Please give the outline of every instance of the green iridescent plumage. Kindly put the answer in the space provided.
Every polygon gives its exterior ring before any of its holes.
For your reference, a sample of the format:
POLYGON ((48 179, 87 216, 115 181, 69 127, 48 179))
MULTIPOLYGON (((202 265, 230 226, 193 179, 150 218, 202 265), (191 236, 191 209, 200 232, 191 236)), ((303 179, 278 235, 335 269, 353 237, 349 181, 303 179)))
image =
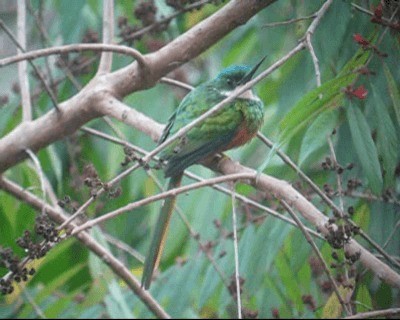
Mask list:
MULTIPOLYGON (((204 158, 217 152, 224 151, 233 139, 242 125, 246 126, 251 134, 255 134, 262 123, 263 117, 263 104, 256 96, 254 100, 239 98, 227 105, 217 113, 207 119, 202 123, 192 129, 182 138, 172 144, 163 151, 160 156, 163 159, 168 161, 165 171, 166 177, 173 176, 191 165, 204 158)), ((214 79, 199 86, 185 97, 176 111, 169 120, 167 127, 160 139, 160 144, 168 137, 203 114, 215 105, 227 97, 228 94, 234 90, 240 81, 252 69, 244 66, 233 66, 223 71, 214 79)))
MULTIPOLYGON (((263 121, 263 104, 260 99, 248 90, 218 112, 205 120, 187 132, 185 136, 169 145, 161 152, 160 157, 165 163, 164 172, 166 177, 171 177, 168 189, 177 188, 180 184, 183 172, 186 168, 214 154, 242 145, 255 136, 263 121)), ((233 90, 249 81, 263 60, 252 69, 246 66, 233 66, 224 70, 215 78, 195 88, 184 98, 175 112, 170 118, 158 143, 160 143, 203 114, 227 97, 233 90)), ((175 196, 166 199, 162 207, 148 255, 146 259, 142 279, 142 285, 148 290, 151 280, 152 274, 160 259, 171 214, 175 204, 175 196)))

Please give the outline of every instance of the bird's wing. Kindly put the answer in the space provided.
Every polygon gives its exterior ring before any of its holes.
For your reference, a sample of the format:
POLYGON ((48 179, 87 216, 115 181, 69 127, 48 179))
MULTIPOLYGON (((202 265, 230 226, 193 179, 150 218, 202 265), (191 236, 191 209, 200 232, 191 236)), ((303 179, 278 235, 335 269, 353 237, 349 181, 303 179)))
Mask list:
POLYGON ((168 177, 173 176, 182 172, 191 165, 213 154, 223 151, 225 146, 231 142, 235 135, 236 130, 231 130, 222 132, 214 136, 207 136, 203 137, 194 135, 193 132, 189 132, 187 138, 186 142, 181 143, 181 146, 175 146, 175 151, 169 158, 166 167, 164 168, 165 176, 168 177))
MULTIPOLYGON (((243 115, 233 108, 233 104, 226 106, 216 114, 206 119, 197 126, 191 129, 186 135, 172 143, 161 152, 160 157, 168 162, 164 170, 166 177, 173 176, 182 172, 186 168, 191 165, 206 157, 221 151, 229 144, 234 137, 243 119, 243 115)), ((173 135, 180 129, 199 117, 224 98, 215 96, 216 92, 212 87, 205 85, 201 85, 187 95, 184 98, 174 114, 170 118, 168 123, 165 128, 162 136, 160 142, 165 141, 169 135, 173 135)))

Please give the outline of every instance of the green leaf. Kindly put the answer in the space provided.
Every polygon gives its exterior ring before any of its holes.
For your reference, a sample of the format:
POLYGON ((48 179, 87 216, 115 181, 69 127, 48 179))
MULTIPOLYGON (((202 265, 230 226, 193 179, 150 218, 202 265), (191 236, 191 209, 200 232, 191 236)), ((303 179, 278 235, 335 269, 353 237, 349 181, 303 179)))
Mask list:
POLYGON ((303 311, 304 309, 304 304, 302 301, 302 294, 301 289, 298 284, 296 277, 293 275, 293 271, 291 267, 289 258, 282 250, 277 256, 275 262, 275 267, 276 267, 283 285, 284 285, 286 294, 293 302, 297 307, 298 310, 303 311))
POLYGON ((123 293, 121 288, 114 279, 109 283, 108 287, 110 294, 106 296, 104 300, 106 307, 108 313, 111 318, 116 319, 132 319, 133 315, 130 310, 126 301, 123 293))
POLYGON ((3 134, 7 127, 10 123, 8 122, 13 122, 20 119, 12 119, 14 118, 18 118, 15 116, 15 112, 18 106, 17 102, 13 105, 8 105, 1 108, 0 109, 0 136, 3 136, 3 134))
POLYGON ((394 185, 395 177, 395 170, 397 165, 399 140, 397 134, 396 129, 389 114, 389 110, 383 102, 376 88, 371 84, 374 100, 373 104, 377 122, 377 145, 379 154, 383 162, 383 168, 385 172, 384 178, 386 187, 390 187, 394 185))
POLYGON ((85 5, 85 1, 65 1, 59 0, 54 3, 59 13, 58 17, 60 25, 60 30, 63 37, 65 43, 71 42, 79 33, 82 28, 83 28, 86 21, 85 19, 82 19, 82 9, 85 5))
MULTIPOLYGON (((322 317, 324 319, 337 319, 341 316, 343 309, 335 292, 332 292, 326 303, 323 308, 322 317)), ((346 288, 341 285, 339 288, 339 293, 343 299, 344 300, 346 300, 346 297, 350 296, 352 292, 352 289, 346 287, 346 288)))
POLYGON ((350 102, 346 109, 346 113, 349 124, 354 147, 364 172, 365 172, 371 190, 376 194, 382 193, 383 181, 376 147, 372 138, 369 126, 363 114, 359 108, 353 106, 350 102))
POLYGON ((396 81, 392 75, 389 68, 385 62, 384 65, 384 72, 387 80, 388 86, 389 94, 392 100, 394 109, 396 116, 398 125, 400 125, 400 93, 396 81))
POLYGON ((218 288, 219 287, 220 287, 222 282, 221 282, 219 277, 215 270, 215 267, 211 264, 210 263, 207 267, 205 274, 203 277, 202 284, 198 301, 198 305, 201 310, 209 301, 213 296, 215 297, 216 292, 218 288))
POLYGON ((360 207, 357 208, 353 216, 353 221, 363 230, 368 230, 368 228, 370 221, 370 217, 371 211, 370 213, 370 208, 367 204, 363 203, 360 207))
MULTIPOLYGON (((36 304, 45 304, 49 297, 55 292, 59 290, 74 277, 84 268, 84 264, 78 264, 73 267, 69 269, 62 269, 62 266, 59 267, 63 270, 57 278, 50 282, 47 282, 45 286, 35 295, 34 300, 36 304)), ((19 317, 26 318, 28 314, 32 311, 32 304, 25 304, 19 314, 19 317)))
POLYGON ((375 307, 381 309, 387 309, 392 307, 394 298, 395 292, 395 291, 392 290, 391 286, 386 283, 382 282, 379 286, 377 290, 375 291, 374 296, 375 307))
POLYGON ((62 171, 63 169, 62 164, 62 160, 56 149, 54 145, 49 145, 46 149, 47 155, 48 153, 49 162, 54 173, 55 177, 57 181, 57 185, 60 186, 62 185, 62 175, 63 177, 62 171))
POLYGON ((315 120, 307 130, 304 136, 301 147, 300 151, 299 160, 299 166, 305 163, 310 157, 314 155, 325 146, 327 146, 327 137, 333 130, 338 123, 339 115, 336 110, 328 110, 328 111, 321 113, 315 120))
POLYGON ((358 51, 341 70, 337 77, 325 83, 304 95, 303 97, 282 120, 280 124, 281 132, 280 142, 284 142, 288 140, 318 116, 323 111, 330 107, 335 107, 341 104, 344 96, 342 89, 352 83, 356 76, 355 69, 364 64, 370 54, 365 50, 358 50, 358 51))
POLYGON ((358 302, 356 305, 356 311, 357 313, 370 311, 373 309, 371 296, 370 295, 369 291, 366 286, 362 284, 363 285, 360 285, 357 291, 356 300, 358 302))
POLYGON ((340 89, 350 82, 348 75, 343 77, 334 79, 327 82, 321 86, 311 91, 304 96, 280 122, 281 136, 280 141, 283 142, 288 140, 317 117, 320 113, 328 108, 339 104, 343 94, 340 89))

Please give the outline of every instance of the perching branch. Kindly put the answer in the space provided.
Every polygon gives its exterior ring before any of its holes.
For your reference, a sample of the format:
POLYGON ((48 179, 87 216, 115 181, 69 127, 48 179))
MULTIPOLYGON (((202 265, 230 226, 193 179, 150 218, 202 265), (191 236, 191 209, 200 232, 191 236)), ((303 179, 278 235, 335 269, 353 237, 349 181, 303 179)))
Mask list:
MULTIPOLYGON (((328 221, 328 217, 321 213, 318 209, 287 182, 263 174, 257 176, 256 180, 252 182, 252 185, 259 190, 272 194, 279 199, 283 199, 290 205, 295 208, 325 236, 329 235, 329 231, 326 227, 328 221)), ((360 260, 366 267, 370 269, 382 279, 394 286, 400 287, 400 275, 398 274, 363 247, 352 239, 345 247, 346 251, 353 255, 361 252, 360 260)), ((243 166, 234 162, 225 156, 212 167, 214 170, 226 175, 236 173, 255 172, 254 170, 243 166)), ((153 120, 147 117, 146 124, 146 129, 153 128, 153 133, 148 135, 158 137, 162 132, 158 129, 159 125, 153 120)), ((134 108, 129 112, 132 113, 131 117, 135 118, 134 114, 138 112, 134 108)), ((141 129, 143 122, 138 123, 138 129, 141 129)), ((142 120, 146 117, 142 115, 142 120)))

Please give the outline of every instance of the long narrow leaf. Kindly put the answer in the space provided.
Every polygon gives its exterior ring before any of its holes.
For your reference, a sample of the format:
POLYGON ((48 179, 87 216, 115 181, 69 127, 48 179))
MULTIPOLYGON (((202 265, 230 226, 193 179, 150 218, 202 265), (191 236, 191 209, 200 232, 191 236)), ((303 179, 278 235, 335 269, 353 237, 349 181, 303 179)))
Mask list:
POLYGON ((369 126, 362 112, 356 106, 355 108, 350 102, 346 110, 347 118, 349 122, 351 134, 354 146, 360 162, 369 182, 369 186, 374 193, 378 194, 382 191, 383 181, 376 147, 372 138, 369 126))
POLYGON ((390 71, 389 67, 385 64, 384 65, 384 72, 387 80, 388 86, 389 94, 392 100, 394 109, 396 116, 397 120, 397 124, 400 125, 400 93, 397 82, 396 81, 390 71))
POLYGON ((397 165, 399 140, 397 134, 396 129, 390 116, 388 108, 384 103, 375 87, 371 84, 374 99, 374 103, 373 103, 377 121, 377 144, 379 155, 382 159, 383 163, 383 168, 385 172, 384 181, 385 179, 385 187, 394 186, 395 169, 397 165))
POLYGON ((309 159, 325 146, 327 146, 327 135, 332 132, 332 131, 338 123, 339 115, 337 110, 332 110, 325 112, 321 113, 310 126, 307 130, 302 141, 299 158, 299 165, 302 165, 309 159))
POLYGON ((283 142, 287 141, 329 107, 341 105, 344 95, 342 89, 351 84, 354 80, 356 76, 355 70, 364 64, 369 55, 370 52, 360 49, 346 65, 342 68, 337 77, 324 83, 324 84, 306 94, 292 109, 282 120, 280 124, 281 136, 280 141, 283 142))

